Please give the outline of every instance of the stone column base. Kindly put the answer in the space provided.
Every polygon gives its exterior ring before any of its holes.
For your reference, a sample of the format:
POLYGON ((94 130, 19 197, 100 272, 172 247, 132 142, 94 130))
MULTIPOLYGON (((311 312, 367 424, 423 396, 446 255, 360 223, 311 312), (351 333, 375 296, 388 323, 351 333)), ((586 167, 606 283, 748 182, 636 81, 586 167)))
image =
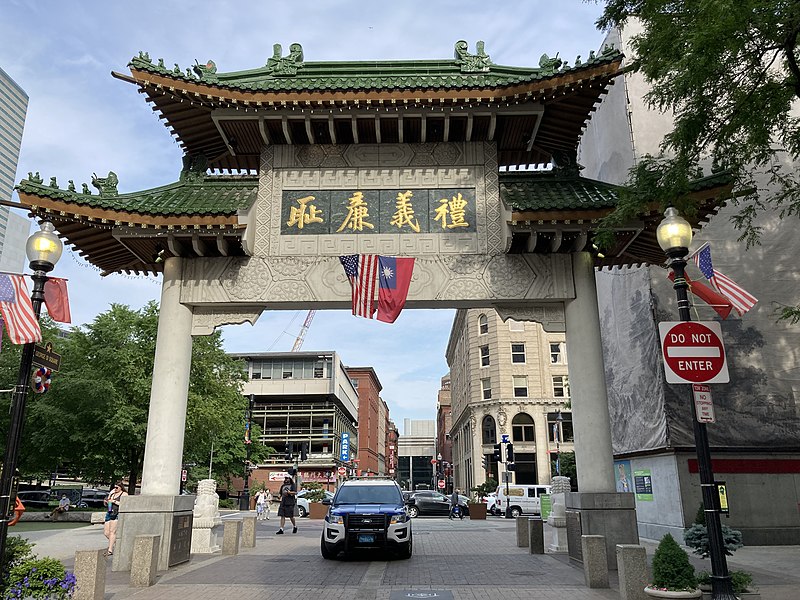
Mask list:
POLYGON ((130 571, 135 538, 140 535, 159 535, 161 540, 159 550, 158 569, 163 571, 176 564, 188 561, 190 557, 193 511, 195 495, 171 496, 139 495, 124 497, 121 503, 112 566, 112 571, 130 571))
POLYGON ((565 494, 566 498, 568 551, 571 561, 582 563, 581 542, 581 535, 601 535, 605 537, 606 553, 609 569, 617 570, 616 555, 616 545, 621 544, 639 544, 634 494, 630 493, 600 492, 571 492, 565 494))

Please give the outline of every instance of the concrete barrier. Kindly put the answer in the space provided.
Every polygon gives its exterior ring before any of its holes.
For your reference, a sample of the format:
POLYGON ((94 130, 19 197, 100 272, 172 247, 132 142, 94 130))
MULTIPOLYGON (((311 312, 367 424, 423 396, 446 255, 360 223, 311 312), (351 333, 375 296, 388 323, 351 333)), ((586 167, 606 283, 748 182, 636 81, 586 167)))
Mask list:
POLYGON ((240 537, 242 526, 242 520, 225 520, 223 526, 223 536, 222 555, 237 555, 239 552, 240 537))
POLYGON ((581 544, 583 563, 585 582, 587 587, 592 588, 609 588, 609 570, 605 542, 605 537, 601 535, 581 535, 581 544))
POLYGON ((529 542, 528 523, 529 516, 519 516, 515 518, 516 524, 516 535, 517 547, 523 548, 524 547, 528 547, 529 542))
POLYGON ((242 532, 242 547, 249 548, 255 548, 256 544, 256 517, 245 516, 243 517, 242 532))
POLYGON ((74 574, 76 578, 76 590, 72 596, 73 600, 103 600, 105 595, 106 561, 103 548, 95 550, 82 550, 76 551, 75 556, 74 574))
POLYGON ((543 522, 541 518, 528 518, 528 537, 529 541, 528 545, 530 554, 544 554, 544 539, 543 522))
POLYGON ((619 580, 620 596, 621 600, 647 600, 648 597, 643 588, 649 584, 646 551, 643 546, 626 544, 617 544, 616 552, 619 580))
POLYGON ((135 537, 133 548, 130 576, 130 587, 147 587, 151 586, 155 583, 157 572, 161 539, 161 535, 140 535, 135 537))

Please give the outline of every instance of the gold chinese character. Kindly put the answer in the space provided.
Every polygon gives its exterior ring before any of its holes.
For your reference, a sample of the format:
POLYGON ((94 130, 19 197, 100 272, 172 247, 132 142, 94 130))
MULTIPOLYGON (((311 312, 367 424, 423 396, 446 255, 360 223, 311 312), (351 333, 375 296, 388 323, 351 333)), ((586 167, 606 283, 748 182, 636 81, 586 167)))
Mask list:
POLYGON ((395 225, 399 228, 407 224, 413 230, 419 234, 420 228, 418 221, 415 217, 414 210, 411 201, 412 193, 410 190, 403 193, 398 193, 396 201, 396 206, 397 210, 394 215, 390 223, 391 225, 395 225))
POLYGON ((465 208, 468 202, 463 198, 461 193, 458 193, 457 196, 453 196, 451 200, 444 198, 440 200, 440 205, 435 211, 436 216, 434 221, 441 221, 442 228, 452 229, 458 227, 469 227, 469 225, 465 220, 465 208), (447 223, 448 214, 450 218, 450 224, 447 223))
POLYGON ((342 224, 336 231, 341 232, 346 226, 354 231, 362 231, 365 226, 370 229, 374 229, 374 225, 365 220, 369 217, 367 204, 363 198, 363 193, 359 191, 354 193, 349 200, 348 209, 348 213, 342 224))
POLYGON ((296 200, 301 205, 298 207, 291 207, 289 219, 286 225, 290 227, 297 225, 297 229, 302 229, 306 224, 313 223, 322 223, 324 222, 320 215, 322 215, 322 211, 317 209, 315 205, 309 203, 316 198, 313 196, 309 196, 296 200))

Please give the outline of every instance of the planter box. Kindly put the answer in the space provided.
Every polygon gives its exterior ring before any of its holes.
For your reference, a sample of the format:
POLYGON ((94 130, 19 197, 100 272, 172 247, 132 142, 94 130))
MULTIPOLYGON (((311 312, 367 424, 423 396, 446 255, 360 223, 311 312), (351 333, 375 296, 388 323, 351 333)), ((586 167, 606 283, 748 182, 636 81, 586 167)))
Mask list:
POLYGON ((470 520, 486 520, 487 507, 485 503, 469 503, 468 506, 469 512, 469 516, 470 520))
MULTIPOLYGON (((760 600, 761 596, 759 592, 742 592, 735 595, 741 600, 760 600)), ((712 591, 703 589, 702 600, 712 600, 712 591)))
POLYGON ((328 506, 320 503, 315 502, 311 502, 309 505, 309 519, 317 519, 319 520, 324 519, 328 511, 328 506))

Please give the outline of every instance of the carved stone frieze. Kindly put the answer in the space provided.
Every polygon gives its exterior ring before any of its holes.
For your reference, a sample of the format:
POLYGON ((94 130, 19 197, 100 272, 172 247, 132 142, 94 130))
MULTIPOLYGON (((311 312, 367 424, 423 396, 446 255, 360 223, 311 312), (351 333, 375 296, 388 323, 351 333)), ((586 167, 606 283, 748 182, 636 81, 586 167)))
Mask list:
POLYGON ((510 319, 517 321, 531 321, 539 323, 545 331, 553 333, 566 331, 565 312, 565 308, 563 302, 551 303, 535 303, 506 304, 494 304, 493 306, 503 321, 510 319))
POLYGON ((505 427, 507 420, 507 414, 504 408, 501 406, 497 414, 497 422, 499 427, 505 427))

